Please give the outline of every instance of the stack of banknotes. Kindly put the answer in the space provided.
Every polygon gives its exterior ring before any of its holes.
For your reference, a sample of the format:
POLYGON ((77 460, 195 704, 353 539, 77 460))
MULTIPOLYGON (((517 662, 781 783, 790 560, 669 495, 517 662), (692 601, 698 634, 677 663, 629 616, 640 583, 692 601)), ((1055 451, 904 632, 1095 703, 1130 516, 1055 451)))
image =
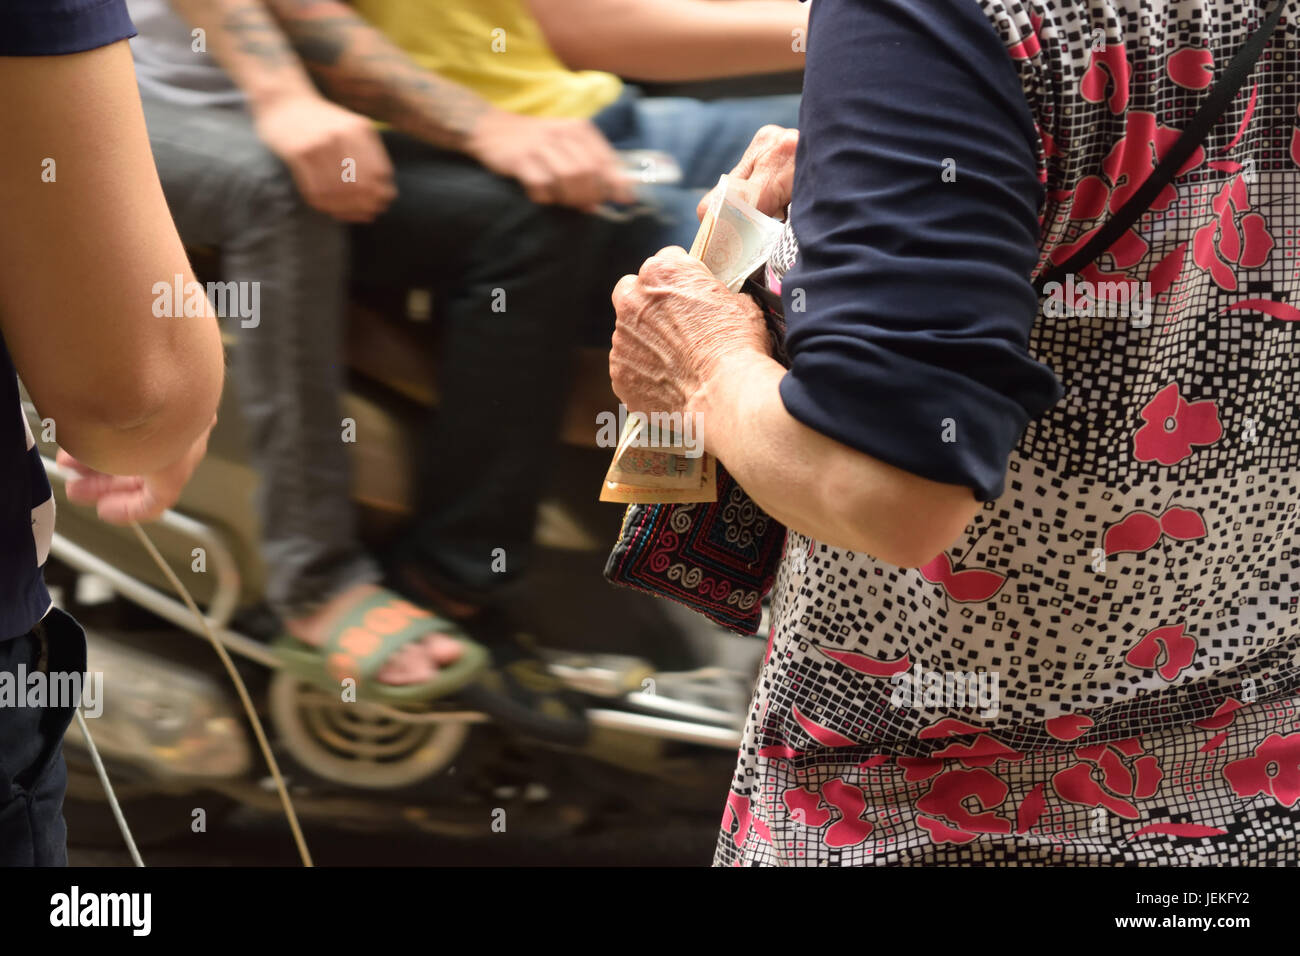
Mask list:
MULTIPOLYGON (((679 503, 716 501, 716 470, 713 459, 698 448, 700 429, 677 414, 633 413, 629 413, 601 490, 600 500, 625 503, 679 503)), ((723 175, 710 198, 710 204, 690 250, 731 292, 738 292, 748 276, 766 262, 782 236, 783 224, 754 209, 758 191, 751 183, 723 175)))

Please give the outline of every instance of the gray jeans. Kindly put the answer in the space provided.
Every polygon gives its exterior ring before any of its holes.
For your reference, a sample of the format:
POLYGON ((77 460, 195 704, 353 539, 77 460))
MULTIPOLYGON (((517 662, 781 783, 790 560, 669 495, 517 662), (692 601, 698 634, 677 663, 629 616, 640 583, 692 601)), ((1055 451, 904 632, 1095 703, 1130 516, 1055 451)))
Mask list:
POLYGON ((298 617, 352 584, 379 580, 380 571, 358 542, 354 507, 349 496, 350 465, 341 435, 347 232, 344 226, 303 204, 286 166, 261 143, 246 112, 231 107, 181 108, 146 96, 144 106, 154 158, 180 236, 187 245, 210 245, 221 250, 222 275, 204 281, 257 282, 260 289, 260 322, 245 328, 238 315, 222 319, 226 328, 238 337, 232 366, 242 410, 249 427, 254 463, 261 478, 258 503, 263 527, 262 551, 267 570, 267 601, 281 617, 298 617))

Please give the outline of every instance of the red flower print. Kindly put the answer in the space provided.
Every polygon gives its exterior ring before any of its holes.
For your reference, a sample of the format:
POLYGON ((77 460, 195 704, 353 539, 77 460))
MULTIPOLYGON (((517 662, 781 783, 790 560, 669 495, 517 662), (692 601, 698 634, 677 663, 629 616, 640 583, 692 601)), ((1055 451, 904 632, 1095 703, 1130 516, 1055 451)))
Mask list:
POLYGON ((791 818, 805 826, 816 829, 824 825, 832 818, 831 812, 823 807, 821 797, 804 786, 800 786, 786 789, 783 794, 783 800, 790 814, 791 818))
MULTIPOLYGON (((1104 178, 1088 175, 1075 186, 1069 216, 1072 221, 1094 221, 1109 211, 1113 215, 1150 175, 1160 160, 1179 138, 1180 132, 1158 123, 1153 112, 1130 111, 1125 117, 1125 136, 1112 147, 1103 163, 1104 178)), ((1106 251, 1114 269, 1124 272, 1142 261, 1149 250, 1147 242, 1131 228, 1106 251)), ((1091 239, 1094 230, 1089 230, 1071 243, 1058 246, 1050 253, 1053 264, 1064 263, 1075 250, 1091 239)), ((1167 209, 1178 199, 1177 189, 1171 184, 1166 184, 1149 208, 1159 212, 1167 209)), ((1199 146, 1175 174, 1180 176, 1204 162, 1205 151, 1199 146)), ((1083 274, 1092 282, 1106 275, 1094 262, 1083 274)))
MULTIPOLYGON (((1178 139, 1180 132, 1158 123, 1153 112, 1132 111, 1126 115, 1125 136, 1114 145, 1103 162, 1105 181, 1095 176, 1084 177, 1076 188, 1070 218, 1074 220, 1090 220, 1098 218, 1108 209, 1112 214, 1120 209, 1149 176, 1158 163, 1178 139)), ((1173 184, 1166 184, 1149 208, 1155 211, 1164 211, 1177 199, 1177 192, 1173 184)), ((1176 173, 1176 178, 1201 164, 1205 159, 1204 149, 1198 147, 1176 173)))
POLYGON ((729 792, 723 814, 721 828, 731 835, 737 848, 743 846, 752 830, 758 838, 770 843, 772 838, 770 831, 766 824, 753 817, 750 799, 734 792, 729 792))
POLYGON ((1283 807, 1294 807, 1300 799, 1300 733, 1284 736, 1274 733, 1265 739, 1256 749, 1253 756, 1227 764, 1223 771, 1224 777, 1239 796, 1247 798, 1263 794, 1271 796, 1283 807))
POLYGON ((1085 100, 1096 103, 1106 99, 1107 86, 1111 88, 1108 105, 1112 113, 1121 114, 1127 105, 1129 97, 1130 66, 1128 62, 1124 44, 1106 44, 1103 50, 1094 49, 1091 53, 1090 64, 1080 84, 1080 92, 1085 100))
POLYGON ((986 733, 987 729, 950 717, 946 717, 920 731, 918 735, 918 739, 926 739, 965 735, 986 733))
POLYGON ((1152 283, 1152 294, 1157 296, 1167 292, 1182 272, 1187 243, 1185 242, 1176 247, 1151 269, 1146 280, 1152 283))
POLYGON ((792 706, 791 711, 794 718, 809 736, 825 747, 847 747, 858 746, 857 742, 819 723, 804 715, 797 706, 792 706))
MULTIPOLYGON (((1300 124, 1294 128, 1290 146, 1290 156, 1296 165, 1300 167, 1300 124)), ((1296 110, 1300 115, 1300 106, 1296 110)))
POLYGON ((980 833, 1008 834, 1012 832, 1012 822, 993 811, 1006 800, 1010 788, 1001 779, 984 769, 949 771, 935 780, 929 791, 917 800, 917 824, 928 831, 935 843, 968 843, 976 839, 980 833), (968 806, 972 797, 981 812, 975 814, 968 806))
POLYGON ((841 814, 841 818, 827 829, 824 840, 827 845, 833 847, 844 847, 855 846, 865 841, 874 828, 874 823, 862 818, 867 808, 865 797, 861 789, 838 778, 826 781, 821 788, 822 799, 841 814))
POLYGON ((1105 530, 1102 538, 1104 551, 1107 557, 1120 553, 1142 553, 1154 546, 1165 536, 1183 541, 1200 539, 1208 533, 1204 520, 1196 510, 1172 506, 1159 516, 1140 510, 1131 512, 1105 530))
POLYGON ((1030 32, 1019 41, 1008 48, 1008 52, 1012 59, 1021 60, 1027 60, 1041 53, 1041 45, 1037 32, 1030 32))
POLYGON ((945 762, 944 760, 927 757, 897 757, 896 764, 904 769, 904 781, 913 782, 931 779, 941 773, 945 762))
POLYGON ((870 657, 863 654, 817 645, 817 650, 848 668, 870 676, 884 677, 907 672, 911 667, 910 656, 905 653, 892 661, 870 657))
POLYGON ((1190 403, 1182 399, 1177 383, 1171 383, 1156 394, 1140 413, 1146 424, 1134 434, 1134 455, 1137 461, 1157 461, 1165 465, 1175 464, 1190 456, 1192 445, 1210 445, 1223 435, 1214 400, 1204 400, 1190 403))
POLYGON ((1234 267, 1254 270, 1266 262, 1274 246, 1274 241, 1267 230, 1267 221, 1260 214, 1252 212, 1244 179, 1241 175, 1224 185, 1211 204, 1215 216, 1196 232, 1193 239, 1193 259, 1200 268, 1209 272, 1214 282, 1226 291, 1234 291, 1239 287, 1234 267))
POLYGON ((1150 513, 1139 510, 1125 515, 1120 521, 1106 529, 1103 535, 1103 549, 1107 557, 1122 553, 1142 553, 1154 546, 1160 539, 1162 534, 1159 519, 1150 513))
POLYGON ((1229 304, 1222 309, 1223 313, 1241 310, 1257 311, 1283 321, 1300 321, 1300 309, 1276 301, 1265 299, 1247 299, 1229 304))
POLYGON ((1207 529, 1203 518, 1197 510, 1178 507, 1169 507, 1160 517, 1161 530, 1163 534, 1180 541, 1197 540, 1207 535, 1207 529))
POLYGON ((1185 624, 1177 624, 1151 630, 1127 653, 1125 660, 1130 666, 1146 669, 1156 668, 1159 663, 1158 673, 1165 680, 1172 681, 1191 663, 1197 648, 1197 639, 1183 635, 1185 624))
POLYGON ((874 829, 874 823, 863 818, 867 805, 864 793, 860 788, 837 777, 824 782, 818 794, 804 787, 786 789, 783 800, 790 812, 791 818, 803 826, 813 829, 825 827, 832 819, 832 814, 823 804, 838 812, 839 818, 826 829, 822 839, 827 846, 839 848, 859 845, 865 841, 874 829))
POLYGON ((1017 811, 1016 832, 1020 834, 1027 833, 1038 821, 1047 804, 1043 792, 1045 784, 1039 782, 1023 799, 1017 811))
POLYGON ((1168 58, 1167 71, 1170 78, 1178 85, 1188 89, 1199 90, 1209 86, 1213 78, 1213 56, 1211 51, 1203 48, 1186 47, 1177 51, 1168 58))
POLYGON ((1066 741, 1074 740, 1088 732, 1094 724, 1094 720, 1085 714, 1067 714, 1047 720, 1044 724, 1045 728, 1050 735, 1059 740, 1066 741))
POLYGON ((1229 726, 1235 718, 1235 712, 1243 707, 1242 703, 1233 698, 1226 698, 1212 716, 1201 721, 1197 721, 1193 725, 1206 730, 1221 730, 1229 726))
POLYGON ((1196 824, 1161 823, 1149 825, 1141 828, 1129 836, 1130 841, 1139 837, 1149 835, 1169 835, 1196 839, 1205 837, 1225 835, 1228 831, 1224 829, 1196 824))
POLYGON ((1082 762, 1055 774, 1051 781, 1058 796, 1069 802, 1089 807, 1103 807, 1126 819, 1135 819, 1140 815, 1130 799, 1147 799, 1156 793, 1163 774, 1154 756, 1143 753, 1140 742, 1135 738, 1106 744, 1077 748, 1075 754, 1082 762))
POLYGON ((928 583, 940 584, 951 600, 962 603, 987 601, 997 593, 1006 581, 1006 576, 990 570, 978 569, 954 570, 951 561, 946 553, 942 553, 918 570, 928 583))

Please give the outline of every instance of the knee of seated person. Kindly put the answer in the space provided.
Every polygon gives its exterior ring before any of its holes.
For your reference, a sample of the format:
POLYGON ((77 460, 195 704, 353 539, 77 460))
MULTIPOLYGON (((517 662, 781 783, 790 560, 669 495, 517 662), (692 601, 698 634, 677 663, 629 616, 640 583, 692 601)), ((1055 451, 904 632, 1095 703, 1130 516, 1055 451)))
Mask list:
POLYGON ((546 236, 549 242, 579 242, 592 228, 591 216, 573 208, 552 204, 539 204, 528 199, 521 191, 518 197, 499 204, 498 214, 494 216, 490 228, 499 238, 517 240, 519 236, 537 237, 546 236))
POLYGON ((264 147, 244 153, 235 176, 236 185, 232 187, 232 198, 246 203, 253 214, 271 214, 282 216, 290 208, 307 208, 307 204, 300 193, 288 167, 281 159, 264 147))

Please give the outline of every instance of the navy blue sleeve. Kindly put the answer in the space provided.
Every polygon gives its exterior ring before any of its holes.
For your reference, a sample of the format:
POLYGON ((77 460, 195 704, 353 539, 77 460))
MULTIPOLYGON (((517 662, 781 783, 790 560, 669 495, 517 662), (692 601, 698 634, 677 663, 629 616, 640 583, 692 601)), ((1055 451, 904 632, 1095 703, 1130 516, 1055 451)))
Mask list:
POLYGON ((1001 495, 1007 460, 1027 424, 1058 400, 1063 392, 1051 370, 1029 357, 1026 343, 1039 306, 1029 278, 1036 262, 1040 197, 1034 122, 1008 53, 975 0, 813 0, 791 216, 800 256, 782 283, 791 368, 779 387, 785 406, 793 417, 831 438, 918 476, 971 487, 981 502, 1001 495))
POLYGON ((135 30, 127 12, 124 0, 0 0, 0 56, 60 55, 80 52, 103 46, 135 35, 135 30))

